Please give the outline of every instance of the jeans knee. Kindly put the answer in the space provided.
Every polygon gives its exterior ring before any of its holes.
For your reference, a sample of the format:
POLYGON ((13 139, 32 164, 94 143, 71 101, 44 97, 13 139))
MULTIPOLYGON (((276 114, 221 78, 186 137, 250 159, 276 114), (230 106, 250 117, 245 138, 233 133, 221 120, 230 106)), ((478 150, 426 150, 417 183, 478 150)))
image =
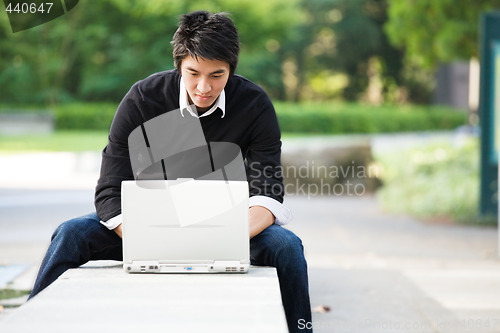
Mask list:
POLYGON ((62 223, 58 226, 52 235, 51 239, 53 242, 56 238, 59 239, 65 239, 69 238, 74 239, 78 235, 76 223, 75 223, 71 220, 62 223))
POLYGON ((300 261, 304 260, 304 248, 301 239, 295 235, 291 233, 291 234, 284 237, 280 243, 279 247, 277 249, 278 257, 285 258, 294 262, 300 261))
POLYGON ((70 239, 73 241, 77 240, 80 238, 84 238, 83 232, 90 230, 95 222, 89 217, 90 215, 85 216, 69 220, 62 223, 57 227, 53 234, 51 239, 52 241, 56 238, 61 239, 70 239))

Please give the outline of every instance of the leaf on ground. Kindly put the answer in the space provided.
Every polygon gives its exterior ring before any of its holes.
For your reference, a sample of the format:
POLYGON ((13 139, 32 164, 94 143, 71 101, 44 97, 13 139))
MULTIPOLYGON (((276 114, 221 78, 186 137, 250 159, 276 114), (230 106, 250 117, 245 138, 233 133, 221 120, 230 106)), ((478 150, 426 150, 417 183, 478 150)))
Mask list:
POLYGON ((330 311, 331 310, 329 306, 325 305, 319 305, 321 306, 314 307, 312 310, 312 312, 317 313, 325 313, 330 311))

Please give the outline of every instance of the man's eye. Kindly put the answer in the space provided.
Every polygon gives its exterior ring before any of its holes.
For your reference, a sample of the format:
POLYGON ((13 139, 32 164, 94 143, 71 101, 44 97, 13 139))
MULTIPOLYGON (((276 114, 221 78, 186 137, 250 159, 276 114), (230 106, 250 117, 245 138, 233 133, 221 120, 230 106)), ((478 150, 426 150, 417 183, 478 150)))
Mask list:
POLYGON ((190 75, 193 76, 197 76, 200 74, 193 72, 191 72, 190 75))
POLYGON ((216 78, 220 78, 223 76, 221 75, 214 75, 211 77, 216 78))

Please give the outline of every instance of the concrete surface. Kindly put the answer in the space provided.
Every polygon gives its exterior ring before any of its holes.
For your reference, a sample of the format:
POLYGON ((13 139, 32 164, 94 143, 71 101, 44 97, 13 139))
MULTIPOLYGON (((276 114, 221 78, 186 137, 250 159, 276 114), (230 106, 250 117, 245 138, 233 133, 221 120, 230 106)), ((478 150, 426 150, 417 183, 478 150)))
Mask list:
POLYGON ((280 295, 278 279, 274 268, 251 267, 248 274, 128 274, 123 271, 121 264, 116 262, 102 266, 92 262, 84 268, 68 270, 55 282, 30 301, 24 305, 0 324, 0 332, 68 332, 69 327, 71 332, 153 332, 157 331, 180 332, 261 332, 277 333, 288 331, 280 295))
POLYGON ((54 118, 49 111, 41 112, 38 110, 33 110, 33 112, 29 112, 25 111, 21 112, 12 109, 10 113, 4 113, 0 114, 0 135, 38 134, 47 134, 53 132, 54 128, 54 118))
MULTIPOLYGON (((290 195, 284 202, 293 211, 294 219, 287 227, 302 238, 309 266, 310 288, 315 332, 353 333, 402 332, 468 332, 481 333, 500 332, 500 261, 498 255, 498 236, 496 227, 469 226, 425 223, 408 217, 384 213, 380 208, 375 197, 312 197, 290 195)), ((0 265, 28 264, 30 268, 8 286, 22 289, 30 287, 54 229, 64 220, 93 210, 93 189, 96 178, 82 185, 79 175, 90 178, 98 176, 90 162, 88 167, 57 172, 50 168, 50 161, 44 161, 51 172, 45 180, 24 182, 22 175, 11 174, 6 187, 3 183, 5 173, 0 174, 0 204, 0 265)), ((376 150, 386 152, 436 139, 431 134, 415 137, 394 135, 377 138, 376 150)), ((304 140, 291 140, 284 143, 284 150, 302 148, 304 140)), ((0 323, 19 310, 7 308, 0 315, 0 323)), ((437 137, 441 140, 460 140, 460 136, 444 134, 437 137)), ((329 144, 324 137, 321 144, 329 144)), ((80 157, 66 157, 78 161, 80 157)), ((0 170, 6 165, 0 162, 0 170)), ((9 164, 11 171, 16 167, 9 164)))
POLYGON ((426 332, 500 332, 500 262, 497 255, 497 228, 467 226, 426 224, 407 217, 387 214, 381 211, 374 197, 353 198, 316 198, 306 200, 302 198, 289 198, 285 201, 294 212, 294 220, 289 227, 301 237, 305 246, 309 267, 312 306, 327 305, 332 309, 328 313, 313 313, 313 323, 316 332, 426 332))

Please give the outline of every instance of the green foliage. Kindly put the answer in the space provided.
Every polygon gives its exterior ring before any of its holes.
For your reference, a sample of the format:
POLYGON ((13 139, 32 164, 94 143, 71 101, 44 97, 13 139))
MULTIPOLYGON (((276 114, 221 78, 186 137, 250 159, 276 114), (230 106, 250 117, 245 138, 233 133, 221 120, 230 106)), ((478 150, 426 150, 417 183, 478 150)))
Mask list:
POLYGON ((500 0, 463 1, 459 4, 450 0, 436 1, 427 0, 411 1, 385 0, 210 0, 179 1, 175 0, 111 0, 107 1, 82 1, 66 15, 35 28, 13 34, 6 15, 0 15, 0 100, 6 103, 31 103, 49 105, 78 101, 118 102, 133 83, 155 72, 173 68, 170 42, 181 14, 200 9, 229 12, 240 32, 241 54, 237 72, 260 84, 276 99, 293 101, 338 99, 367 101, 375 104, 399 102, 428 103, 431 99, 434 80, 432 70, 422 70, 422 64, 432 67, 438 62, 456 58, 467 58, 476 53, 479 12, 500 6, 500 0), (410 57, 403 61, 406 52, 410 57))
MULTIPOLYGON (((319 134, 381 133, 394 132, 440 130, 451 130, 466 123, 466 111, 441 106, 393 105, 372 106, 367 104, 326 102, 320 103, 304 103, 274 102, 282 133, 319 134)), ((118 104, 114 103, 68 103, 55 106, 51 109, 57 130, 97 130, 108 131, 117 108, 118 104)), ((15 109, 24 110, 18 112, 29 112, 37 108, 18 108, 3 104, 0 109, 0 113, 15 109)))
POLYGON ((440 62, 448 62, 455 59, 468 59, 478 56, 479 26, 480 13, 500 7, 500 0, 472 0, 458 2, 450 0, 423 0, 413 1, 387 0, 389 7, 388 13, 389 19, 385 26, 385 30, 391 41, 395 45, 406 50, 408 56, 427 68, 433 68, 440 62))
POLYGON ((387 153, 376 158, 382 166, 382 177, 383 187, 378 191, 377 195, 383 207, 390 212, 408 214, 425 219, 441 219, 468 222, 477 220, 479 197, 479 154, 478 139, 469 139, 458 145, 453 145, 449 143, 434 143, 395 153, 387 153))
POLYGON ((308 90, 312 90, 312 95, 317 95, 321 92, 315 89, 316 84, 311 84, 311 80, 316 80, 319 74, 329 72, 331 76, 339 75, 346 75, 348 79, 342 91, 343 98, 350 101, 359 100, 366 90, 371 80, 378 79, 381 83, 379 94, 387 94, 393 84, 401 84, 402 52, 390 45, 383 30, 383 25, 386 20, 386 0, 304 0, 300 3, 307 19, 293 28, 293 34, 283 46, 283 57, 294 63, 296 67, 294 73, 296 84, 289 83, 287 95, 292 96, 291 100, 310 99, 308 90), (370 64, 375 58, 381 65, 380 70, 376 73, 370 68, 370 64))
POLYGON ((68 104, 62 104, 54 107, 54 111, 55 125, 56 129, 73 130, 73 129, 88 130, 109 130, 112 120, 117 108, 117 104, 109 103, 72 103, 68 104))
MULTIPOLYGON (((158 0, 112 0, 108 1, 82 1, 67 15, 32 29, 13 34, 10 29, 6 15, 0 15, 0 100, 5 103, 31 103, 51 105, 75 101, 119 101, 135 82, 155 72, 173 68, 171 39, 177 27, 178 17, 182 14, 194 10, 226 11, 231 13, 240 32, 243 52, 250 54, 259 53, 260 59, 268 61, 265 66, 246 66, 242 63, 243 74, 253 79, 266 78, 266 72, 271 68, 275 71, 280 68, 279 59, 264 46, 270 40, 280 40, 287 34, 290 27, 300 21, 300 12, 294 1, 284 0, 260 0, 257 6, 254 1, 221 0, 213 1, 200 0, 190 1, 158 0)), ((275 73, 273 80, 261 80, 268 87, 278 84, 275 73)))
MULTIPOLYGON (((397 132, 453 129, 465 124, 466 116, 465 112, 445 107, 398 106, 394 105, 373 106, 353 103, 301 103, 275 102, 275 106, 282 132, 289 133, 332 134, 397 132)), ((69 104, 62 104, 54 108, 54 113, 56 128, 60 130, 78 129, 83 130, 93 129, 108 130, 117 107, 114 103, 71 103, 69 104)))
POLYGON ((466 123, 466 112, 444 107, 401 106, 391 105, 375 106, 351 103, 323 103, 319 104, 307 103, 296 104, 283 102, 275 104, 282 132, 289 133, 338 134, 357 133, 378 133, 453 129, 466 123))

